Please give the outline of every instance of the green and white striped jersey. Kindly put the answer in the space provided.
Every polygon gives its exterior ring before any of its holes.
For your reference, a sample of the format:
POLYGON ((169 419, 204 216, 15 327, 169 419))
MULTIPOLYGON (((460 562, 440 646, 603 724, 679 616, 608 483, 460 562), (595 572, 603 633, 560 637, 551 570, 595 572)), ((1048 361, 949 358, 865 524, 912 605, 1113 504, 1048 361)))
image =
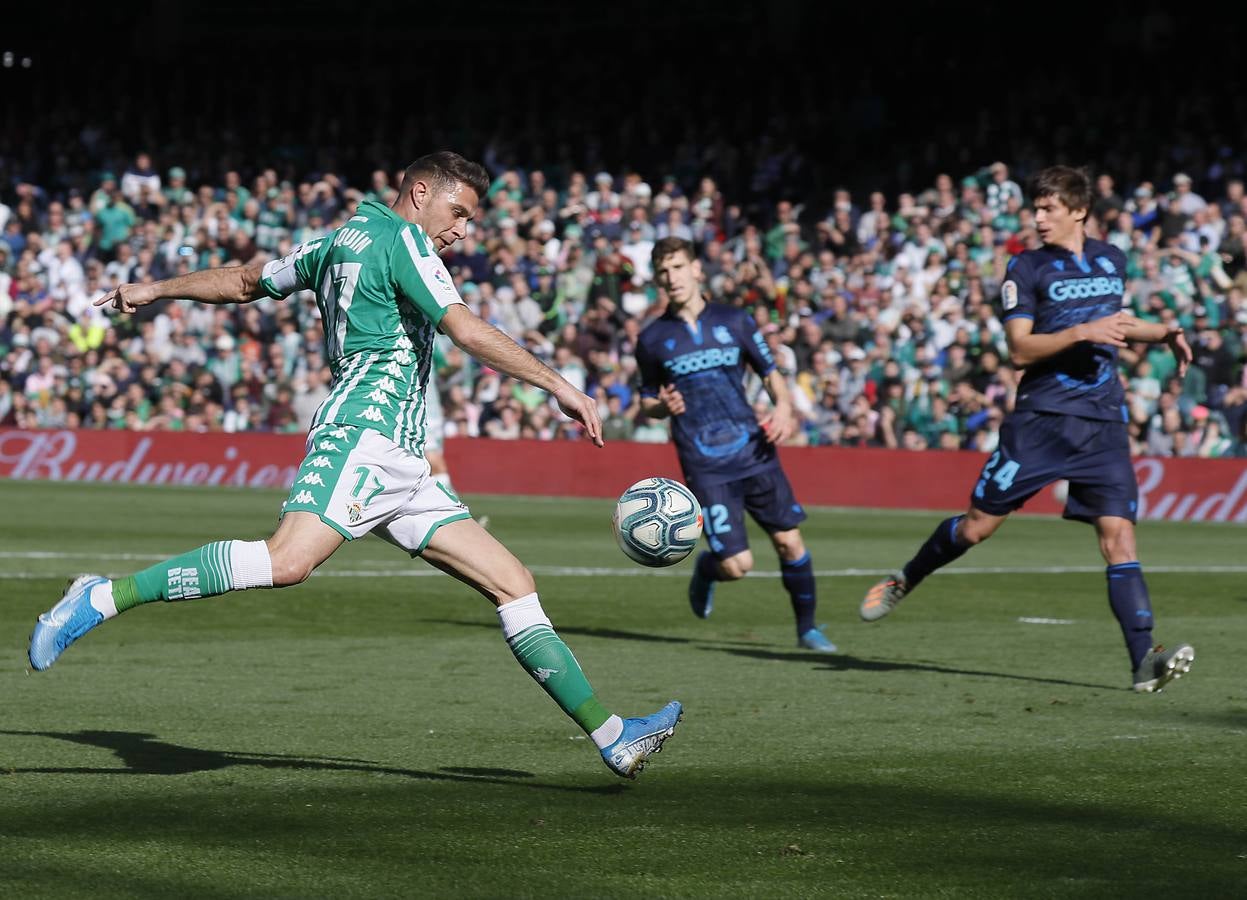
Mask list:
POLYGON ((345 424, 373 429, 414 452, 421 454, 426 432, 425 392, 429 381, 435 330, 449 306, 463 303, 432 242, 420 226, 407 222, 381 203, 366 200, 346 224, 325 237, 299 245, 284 258, 265 264, 260 285, 267 294, 278 299, 305 288, 315 291, 324 326, 327 358, 333 375, 332 389, 313 417, 312 430, 326 423, 345 424))

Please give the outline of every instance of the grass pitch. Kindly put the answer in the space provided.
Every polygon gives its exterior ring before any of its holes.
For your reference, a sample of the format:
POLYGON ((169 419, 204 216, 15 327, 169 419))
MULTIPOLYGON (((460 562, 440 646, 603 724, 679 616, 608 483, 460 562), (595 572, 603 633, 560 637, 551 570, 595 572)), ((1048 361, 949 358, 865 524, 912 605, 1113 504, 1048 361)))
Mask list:
POLYGON ((773 555, 759 532, 752 535, 761 575, 719 587, 713 618, 695 621, 683 598, 690 561, 658 574, 635 567, 612 544, 609 502, 477 497, 472 508, 536 572, 545 607, 608 706, 625 715, 649 713, 674 696, 686 704, 685 722, 636 784, 621 782, 509 655, 490 606, 464 587, 370 538, 347 547, 301 587, 140 608, 90 634, 47 673, 28 673, 24 653, 31 623, 81 570, 121 575, 213 539, 267 537, 282 496, 268 492, 0 482, 0 895, 35 897, 958 897, 1234 896, 1247 884, 1247 692, 1240 660, 1247 619, 1247 530, 1232 526, 1144 523, 1139 537, 1162 640, 1193 642, 1199 655, 1191 675, 1158 696, 1135 696, 1091 529, 1047 518, 1013 519, 995 538, 922 586, 891 618, 869 626, 857 620, 856 603, 876 574, 907 560, 941 515, 815 510, 804 529, 819 576, 820 617, 843 652, 830 658, 798 651, 773 555))

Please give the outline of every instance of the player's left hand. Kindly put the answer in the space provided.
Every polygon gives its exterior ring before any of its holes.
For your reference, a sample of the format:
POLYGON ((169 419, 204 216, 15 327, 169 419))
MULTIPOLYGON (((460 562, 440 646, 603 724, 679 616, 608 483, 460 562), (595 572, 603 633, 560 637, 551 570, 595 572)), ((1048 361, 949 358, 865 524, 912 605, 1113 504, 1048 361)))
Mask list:
POLYGON ((795 424, 790 407, 786 405, 779 405, 774 408, 770 416, 760 424, 769 443, 779 445, 792 434, 795 424))
POLYGON ((1177 329, 1168 334, 1166 341, 1178 364, 1178 376, 1183 378, 1193 357, 1192 351, 1186 340, 1182 329, 1177 329))
POLYGON ((144 290, 145 285, 127 283, 119 286, 94 302, 94 306, 99 307, 111 304, 115 310, 125 313, 134 313, 138 307, 148 305, 154 301, 149 291, 144 290))
POLYGON ((556 390, 553 395, 563 413, 583 425, 587 436, 598 447, 604 447, 601 423, 596 402, 592 399, 568 383, 556 390))

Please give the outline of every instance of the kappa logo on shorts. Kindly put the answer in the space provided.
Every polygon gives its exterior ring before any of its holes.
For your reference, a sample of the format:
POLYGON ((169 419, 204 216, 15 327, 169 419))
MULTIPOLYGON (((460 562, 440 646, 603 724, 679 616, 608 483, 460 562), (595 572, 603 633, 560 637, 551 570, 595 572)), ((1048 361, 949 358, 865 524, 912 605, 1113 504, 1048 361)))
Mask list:
POLYGON ((350 524, 357 524, 363 519, 362 504, 357 501, 347 503, 347 513, 350 524))

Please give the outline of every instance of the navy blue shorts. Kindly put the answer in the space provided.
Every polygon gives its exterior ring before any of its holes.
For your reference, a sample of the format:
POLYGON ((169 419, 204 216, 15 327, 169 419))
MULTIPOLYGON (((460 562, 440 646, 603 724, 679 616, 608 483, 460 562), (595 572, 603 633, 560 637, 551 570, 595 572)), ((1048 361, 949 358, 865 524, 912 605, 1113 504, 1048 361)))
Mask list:
POLYGON ((796 528, 807 517, 803 508, 797 501, 790 484, 781 467, 777 465, 762 472, 734 481, 708 486, 698 484, 695 478, 688 478, 688 485, 702 504, 703 510, 704 532, 712 553, 719 559, 728 558, 748 549, 744 515, 746 511, 768 534, 796 528))
POLYGON ((1047 412, 1021 411, 1007 417, 1001 428, 998 450, 989 457, 972 492, 971 506, 992 515, 1005 515, 1017 509, 1046 485, 1064 478, 1070 482, 1064 517, 1089 522, 1101 516, 1114 516, 1136 521, 1138 494, 1136 474, 1130 457, 1127 424, 1047 412))

